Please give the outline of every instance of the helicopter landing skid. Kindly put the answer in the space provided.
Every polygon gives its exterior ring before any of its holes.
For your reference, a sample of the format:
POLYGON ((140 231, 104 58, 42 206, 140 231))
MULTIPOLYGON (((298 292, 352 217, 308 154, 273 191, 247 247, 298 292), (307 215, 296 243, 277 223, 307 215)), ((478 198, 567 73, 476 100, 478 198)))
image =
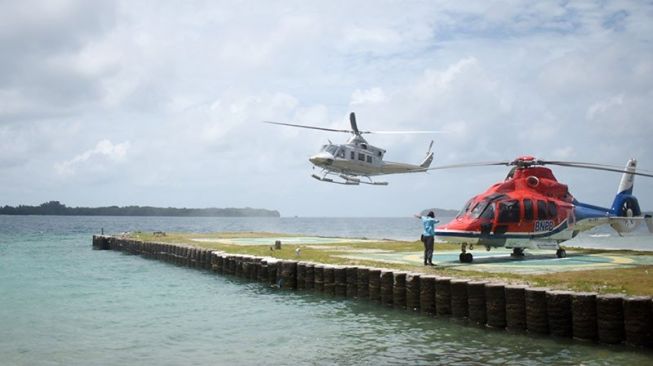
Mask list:
POLYGON ((360 180, 361 179, 345 175, 337 175, 344 181, 338 181, 327 177, 328 173, 321 177, 315 174, 313 174, 310 176, 317 180, 325 182, 330 183, 345 185, 357 185, 361 184, 376 185, 388 185, 388 182, 373 182, 368 176, 369 182, 360 180))

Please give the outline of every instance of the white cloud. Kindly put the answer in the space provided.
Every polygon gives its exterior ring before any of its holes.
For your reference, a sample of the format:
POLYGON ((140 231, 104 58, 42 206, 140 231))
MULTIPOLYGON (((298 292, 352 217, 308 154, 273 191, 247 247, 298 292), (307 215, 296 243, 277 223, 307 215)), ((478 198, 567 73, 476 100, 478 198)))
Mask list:
POLYGON ((586 117, 588 120, 592 120, 596 119, 598 115, 602 114, 611 109, 623 105, 624 101, 624 96, 621 94, 610 98, 610 99, 606 100, 597 102, 591 105, 587 110, 586 117))
POLYGON ((80 166, 91 165, 102 165, 108 163, 114 163, 123 162, 125 159, 130 145, 129 141, 123 142, 115 145, 110 141, 105 139, 98 142, 95 147, 80 154, 69 160, 54 164, 54 167, 58 174, 62 176, 67 176, 74 175, 80 166))
POLYGON ((350 105, 355 106, 361 104, 375 104, 385 102, 387 101, 387 97, 384 92, 382 88, 374 87, 366 90, 356 89, 352 95, 350 105))

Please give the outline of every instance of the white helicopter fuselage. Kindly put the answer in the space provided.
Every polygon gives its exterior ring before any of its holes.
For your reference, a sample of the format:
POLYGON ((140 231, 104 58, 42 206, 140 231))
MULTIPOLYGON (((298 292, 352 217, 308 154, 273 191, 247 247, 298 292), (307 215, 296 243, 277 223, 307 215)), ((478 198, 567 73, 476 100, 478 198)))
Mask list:
POLYGON ((368 144, 367 141, 360 136, 354 136, 345 144, 334 144, 324 145, 320 152, 310 157, 309 161, 316 166, 326 171, 345 175, 351 178, 359 176, 369 177, 378 175, 420 172, 425 172, 432 160, 433 153, 429 152, 428 156, 421 165, 417 165, 384 161, 383 157, 386 151, 368 144))

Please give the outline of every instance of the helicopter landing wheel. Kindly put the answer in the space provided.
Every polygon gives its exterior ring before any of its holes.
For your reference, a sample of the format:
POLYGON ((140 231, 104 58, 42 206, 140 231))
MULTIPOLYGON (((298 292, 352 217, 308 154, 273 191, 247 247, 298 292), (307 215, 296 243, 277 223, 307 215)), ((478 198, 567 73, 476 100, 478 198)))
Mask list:
POLYGON ((462 253, 459 255, 459 259, 461 263, 472 263, 473 259, 473 255, 470 253, 462 253))
POLYGON ((566 250, 561 248, 556 251, 556 256, 559 258, 565 258, 566 256, 566 250))
POLYGON ((524 249, 522 248, 513 248, 513 252, 511 254, 512 257, 523 257, 524 255, 524 249))

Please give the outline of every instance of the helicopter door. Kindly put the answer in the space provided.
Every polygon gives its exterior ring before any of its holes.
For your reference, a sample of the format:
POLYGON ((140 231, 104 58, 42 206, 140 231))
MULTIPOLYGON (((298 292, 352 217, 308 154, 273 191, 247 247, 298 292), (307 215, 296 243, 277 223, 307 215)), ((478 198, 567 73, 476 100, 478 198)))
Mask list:
POLYGON ((498 217, 497 224, 495 227, 494 233, 499 235, 504 234, 508 231, 510 225, 519 224, 520 220, 520 202, 517 200, 508 200, 506 201, 502 201, 498 203, 498 217))

